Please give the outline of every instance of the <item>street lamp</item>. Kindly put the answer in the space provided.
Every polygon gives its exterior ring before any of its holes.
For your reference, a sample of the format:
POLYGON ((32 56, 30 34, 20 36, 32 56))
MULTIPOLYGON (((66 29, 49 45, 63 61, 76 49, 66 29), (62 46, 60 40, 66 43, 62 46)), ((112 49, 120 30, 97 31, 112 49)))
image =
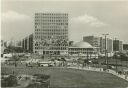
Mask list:
POLYGON ((107 46, 106 42, 107 44, 106 38, 107 40, 107 35, 110 35, 108 34, 103 34, 103 35, 105 38, 105 61, 107 64, 107 70, 108 68, 108 64, 107 51, 107 46))

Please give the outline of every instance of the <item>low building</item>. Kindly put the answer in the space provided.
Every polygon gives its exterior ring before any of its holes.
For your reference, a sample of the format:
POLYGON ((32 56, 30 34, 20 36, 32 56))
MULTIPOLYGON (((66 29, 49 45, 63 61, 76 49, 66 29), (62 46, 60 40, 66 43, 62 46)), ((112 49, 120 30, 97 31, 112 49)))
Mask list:
POLYGON ((98 54, 96 50, 97 50, 97 49, 87 42, 81 42, 83 41, 75 43, 72 47, 69 47, 68 52, 70 57, 82 57, 87 59, 96 58, 98 57, 98 54))

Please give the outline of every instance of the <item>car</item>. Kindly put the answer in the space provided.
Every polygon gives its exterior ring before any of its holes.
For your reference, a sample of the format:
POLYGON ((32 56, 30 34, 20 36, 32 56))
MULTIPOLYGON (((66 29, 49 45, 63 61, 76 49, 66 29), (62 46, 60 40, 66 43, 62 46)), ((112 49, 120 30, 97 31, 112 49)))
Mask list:
POLYGON ((49 62, 44 61, 42 62, 38 62, 39 66, 43 66, 42 67, 44 66, 49 67, 54 66, 50 63, 52 62, 47 61, 49 62))

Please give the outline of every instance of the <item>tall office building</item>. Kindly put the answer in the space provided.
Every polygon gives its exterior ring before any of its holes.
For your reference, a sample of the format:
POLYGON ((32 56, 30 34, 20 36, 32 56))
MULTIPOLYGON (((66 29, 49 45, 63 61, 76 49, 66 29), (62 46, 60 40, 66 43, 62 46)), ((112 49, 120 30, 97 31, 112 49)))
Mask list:
POLYGON ((113 51, 117 51, 121 52, 123 49, 123 45, 122 41, 118 40, 113 40, 113 51))
POLYGON ((108 53, 110 53, 113 52, 113 40, 109 38, 106 38, 106 40, 105 40, 105 38, 102 38, 102 37, 100 38, 100 50, 103 53, 105 52, 105 50, 107 50, 108 53), (106 49, 105 49, 106 46, 106 49), (105 42, 105 41, 107 41, 105 42), (106 43, 106 44, 105 44, 106 43))
POLYGON ((33 51, 33 34, 31 34, 23 39, 22 40, 22 48, 26 51, 32 53, 33 51))
POLYGON ((107 49, 108 53, 109 53, 113 52, 113 40, 108 38, 107 39, 107 49))
POLYGON ((35 53, 46 55, 58 55, 66 53, 68 53, 68 14, 66 13, 35 13, 35 26, 34 39, 34 43, 33 47, 34 53, 35 53))

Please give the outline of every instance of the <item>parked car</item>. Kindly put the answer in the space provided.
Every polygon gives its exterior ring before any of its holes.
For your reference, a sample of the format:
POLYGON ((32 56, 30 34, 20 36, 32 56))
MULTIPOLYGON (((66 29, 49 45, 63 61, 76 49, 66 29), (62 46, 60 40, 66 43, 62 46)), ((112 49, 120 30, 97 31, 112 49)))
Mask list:
POLYGON ((39 66, 41 66, 44 67, 42 66, 50 67, 54 65, 49 61, 44 61, 42 62, 38 62, 39 66))

